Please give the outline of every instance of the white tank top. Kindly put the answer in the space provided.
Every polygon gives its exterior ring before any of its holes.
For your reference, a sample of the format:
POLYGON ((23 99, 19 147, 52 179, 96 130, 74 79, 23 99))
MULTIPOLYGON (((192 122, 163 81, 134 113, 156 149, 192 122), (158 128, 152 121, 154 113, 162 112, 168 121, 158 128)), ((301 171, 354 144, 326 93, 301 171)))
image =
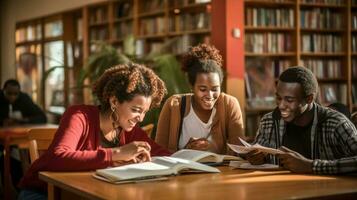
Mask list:
POLYGON ((191 103, 190 107, 190 111, 188 115, 183 119, 182 130, 180 135, 179 144, 179 149, 183 149, 184 148, 191 137, 198 138, 205 138, 209 141, 213 140, 212 139, 209 133, 210 133, 212 125, 212 120, 216 113, 216 109, 215 106, 212 110, 211 115, 207 123, 202 122, 201 119, 196 115, 191 103))

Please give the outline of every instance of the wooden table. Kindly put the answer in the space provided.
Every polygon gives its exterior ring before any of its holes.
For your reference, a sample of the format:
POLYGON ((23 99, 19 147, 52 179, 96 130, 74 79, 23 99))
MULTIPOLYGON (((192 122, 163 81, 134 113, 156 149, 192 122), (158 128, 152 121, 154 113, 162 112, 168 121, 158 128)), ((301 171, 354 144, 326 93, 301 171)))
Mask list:
POLYGON ((147 182, 117 185, 104 182, 96 179, 91 176, 93 172, 40 172, 40 179, 46 181, 49 185, 49 199, 56 199, 65 193, 71 193, 89 199, 132 199, 136 200, 149 199, 162 200, 189 199, 219 199, 223 200, 230 199, 238 200, 245 199, 315 199, 357 199, 357 177, 349 176, 327 176, 303 175, 293 174, 287 171, 262 171, 242 170, 232 169, 228 167, 219 167, 223 173, 186 174, 178 176, 170 177, 168 181, 147 182))
POLYGON ((12 194, 11 185, 11 176, 10 169, 11 171, 10 158, 10 146, 12 145, 16 145, 20 147, 21 148, 26 148, 27 146, 28 138, 27 140, 28 132, 29 130, 33 128, 57 128, 58 126, 59 125, 47 124, 39 124, 35 125, 31 125, 17 126, 12 127, 0 128, 0 144, 4 146, 4 184, 3 188, 4 194, 4 198, 5 200, 12 199, 11 192, 12 194))

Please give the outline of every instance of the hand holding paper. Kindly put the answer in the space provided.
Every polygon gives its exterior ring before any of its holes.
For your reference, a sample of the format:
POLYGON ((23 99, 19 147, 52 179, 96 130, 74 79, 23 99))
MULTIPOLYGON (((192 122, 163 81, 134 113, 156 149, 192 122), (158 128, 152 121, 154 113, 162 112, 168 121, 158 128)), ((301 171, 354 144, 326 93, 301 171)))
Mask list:
POLYGON ((253 150, 258 150, 262 152, 275 155, 275 154, 279 154, 283 153, 282 151, 277 149, 261 146, 260 144, 256 144, 252 145, 244 141, 243 139, 239 138, 239 139, 244 146, 239 145, 227 144, 233 151, 239 154, 245 154, 253 150))

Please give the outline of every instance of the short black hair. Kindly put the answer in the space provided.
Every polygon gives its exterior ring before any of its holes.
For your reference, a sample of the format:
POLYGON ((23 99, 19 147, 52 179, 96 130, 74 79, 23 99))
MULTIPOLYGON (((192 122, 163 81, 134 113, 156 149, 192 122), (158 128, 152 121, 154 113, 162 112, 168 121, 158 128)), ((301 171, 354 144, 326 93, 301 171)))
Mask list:
POLYGON ((214 60, 209 59, 205 60, 200 59, 191 63, 192 65, 188 67, 187 71, 188 79, 191 85, 194 85, 196 81, 197 75, 201 73, 217 73, 219 77, 220 81, 220 85, 221 83, 222 85, 223 77, 224 76, 221 68, 214 60))
POLYGON ((279 81, 285 82, 288 83, 298 83, 302 86, 303 94, 305 97, 309 95, 313 94, 315 100, 317 95, 318 83, 316 78, 314 75, 308 68, 300 66, 295 66, 287 68, 284 72, 283 70, 282 74, 279 77, 279 81))
POLYGON ((4 84, 3 89, 5 89, 8 85, 17 86, 20 88, 20 86, 19 82, 15 79, 8 79, 4 84))

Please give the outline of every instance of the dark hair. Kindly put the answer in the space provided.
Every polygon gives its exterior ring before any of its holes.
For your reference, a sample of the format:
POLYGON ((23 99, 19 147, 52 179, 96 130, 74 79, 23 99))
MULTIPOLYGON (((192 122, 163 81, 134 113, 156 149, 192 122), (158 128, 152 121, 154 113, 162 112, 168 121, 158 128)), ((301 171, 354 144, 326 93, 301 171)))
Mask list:
POLYGON ((103 109, 106 110, 110 108, 109 99, 111 96, 115 96, 121 104, 125 101, 130 101, 137 95, 143 95, 147 97, 152 96, 152 107, 158 107, 167 91, 164 82, 150 69, 144 66, 139 64, 131 63, 132 64, 118 65, 110 68, 106 70, 100 78, 94 83, 93 88, 93 92, 97 97, 103 109))
POLYGON ((20 90, 20 85, 18 81, 14 79, 8 79, 4 84, 3 89, 5 89, 8 85, 15 86, 19 87, 20 90))
POLYGON ((279 78, 280 81, 290 83, 298 83, 302 86, 303 94, 305 97, 312 94, 314 95, 314 99, 316 99, 318 85, 316 77, 313 74, 309 69, 301 66, 293 66, 295 67, 290 67, 283 71, 279 78))
POLYGON ((187 72, 189 81, 191 85, 194 85, 196 80, 197 74, 202 73, 218 73, 220 79, 220 83, 222 83, 223 79, 222 64, 222 56, 220 55, 218 50, 213 46, 205 44, 199 44, 199 45, 192 47, 190 47, 189 51, 183 56, 182 70, 187 72))
POLYGON ((331 104, 328 107, 333 109, 343 114, 349 119, 351 118, 351 114, 348 107, 344 104, 336 102, 331 104))

